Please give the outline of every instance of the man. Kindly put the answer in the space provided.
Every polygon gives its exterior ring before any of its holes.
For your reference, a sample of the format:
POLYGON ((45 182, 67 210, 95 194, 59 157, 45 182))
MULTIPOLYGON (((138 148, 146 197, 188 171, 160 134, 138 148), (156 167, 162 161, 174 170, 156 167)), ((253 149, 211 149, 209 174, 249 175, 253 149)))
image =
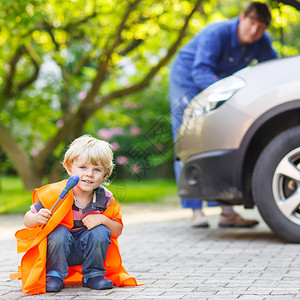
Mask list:
MULTIPOLYGON (((182 121, 184 110, 193 97, 215 82, 247 66, 255 59, 259 62, 261 62, 279 57, 276 52, 272 47, 270 38, 265 31, 269 25, 271 20, 271 14, 266 4, 258 2, 251 2, 239 17, 220 22, 209 24, 196 34, 179 52, 172 67, 170 78, 170 103, 172 130, 174 142, 176 142, 177 133, 182 121)), ((222 212, 219 223, 219 227, 252 227, 259 223, 255 220, 247 220, 235 213, 232 206, 226 206, 222 205, 222 212)), ((199 199, 181 199, 183 208, 189 208, 193 209, 192 227, 208 227, 209 225, 202 211, 202 201, 199 199)), ((182 163, 178 160, 174 162, 174 168, 176 179, 178 181, 182 167, 182 163)))

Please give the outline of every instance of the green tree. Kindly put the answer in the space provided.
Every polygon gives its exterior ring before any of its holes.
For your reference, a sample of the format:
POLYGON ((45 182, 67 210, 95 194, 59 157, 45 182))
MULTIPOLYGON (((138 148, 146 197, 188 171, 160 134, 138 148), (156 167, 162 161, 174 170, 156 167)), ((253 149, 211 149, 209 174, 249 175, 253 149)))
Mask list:
POLYGON ((53 158, 55 154, 59 156, 67 143, 81 134, 87 121, 98 111, 114 99, 118 99, 141 90, 148 85, 161 68, 167 63, 179 47, 187 29, 189 21, 200 6, 201 0, 190 1, 170 0, 155 1, 151 0, 115 1, 86 0, 68 1, 62 0, 52 1, 26 0, 19 2, 3 0, 0 5, 1 20, 0 49, 0 148, 9 157, 27 189, 41 185, 42 180, 46 174, 55 170, 57 166, 53 158))
POLYGON ((168 68, 164 67, 154 79, 148 88, 126 97, 125 101, 121 102, 117 100, 111 102, 110 105, 97 112, 87 123, 85 127, 88 132, 94 135, 107 140, 111 143, 115 151, 115 161, 116 165, 115 172, 116 176, 128 177, 140 180, 153 177, 157 175, 161 177, 172 176, 173 168, 171 167, 173 160, 173 145, 171 129, 169 101, 168 100, 168 87, 169 75, 168 68))
MULTIPOLYGON (((75 0, 71 1, 57 0, 25 0, 15 3, 9 0, 2 0, 0 6, 0 146, 4 159, 8 157, 27 189, 39 186, 46 174, 56 180, 59 159, 67 143, 84 132, 96 134, 99 127, 126 127, 133 123, 144 130, 148 130, 159 115, 167 116, 167 102, 159 103, 167 98, 168 67, 175 52, 207 23, 237 16, 249 1, 225 0, 190 0, 131 0, 127 1, 105 0, 75 0), (131 102, 140 104, 140 110, 128 112, 121 105, 121 98, 131 102), (155 83, 159 75, 163 78, 160 83, 155 83), (152 89, 161 91, 152 93, 152 89), (151 90, 144 89, 151 85, 151 90)), ((298 54, 300 42, 299 34, 299 11, 287 5, 282 5, 270 0, 274 22, 270 30, 275 40, 274 44, 283 56, 298 54)), ((171 152, 155 161, 160 162, 171 157, 171 152)), ((128 145, 132 140, 120 137, 122 144, 128 145)))

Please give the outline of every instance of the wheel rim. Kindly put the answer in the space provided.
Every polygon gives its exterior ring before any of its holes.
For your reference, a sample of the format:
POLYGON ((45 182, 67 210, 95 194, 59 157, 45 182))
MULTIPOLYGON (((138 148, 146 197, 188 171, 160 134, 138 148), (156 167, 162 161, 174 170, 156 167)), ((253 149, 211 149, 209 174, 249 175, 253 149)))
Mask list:
POLYGON ((288 153, 279 163, 274 173, 272 185, 273 193, 275 201, 282 214, 286 217, 291 221, 299 225, 300 225, 300 147, 288 153))

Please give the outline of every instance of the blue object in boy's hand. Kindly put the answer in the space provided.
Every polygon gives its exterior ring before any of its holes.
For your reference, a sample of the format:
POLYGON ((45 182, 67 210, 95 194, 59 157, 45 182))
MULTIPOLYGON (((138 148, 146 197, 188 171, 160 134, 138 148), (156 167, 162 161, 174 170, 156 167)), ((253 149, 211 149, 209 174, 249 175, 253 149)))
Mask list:
POLYGON ((69 191, 74 187, 76 186, 79 181, 79 176, 77 175, 72 175, 68 180, 65 187, 60 194, 58 199, 55 203, 51 209, 52 212, 60 200, 64 198, 69 191))
POLYGON ((66 196, 66 195, 72 188, 76 186, 79 181, 79 176, 77 175, 72 175, 68 180, 66 185, 62 192, 60 193, 59 198, 62 199, 66 196))

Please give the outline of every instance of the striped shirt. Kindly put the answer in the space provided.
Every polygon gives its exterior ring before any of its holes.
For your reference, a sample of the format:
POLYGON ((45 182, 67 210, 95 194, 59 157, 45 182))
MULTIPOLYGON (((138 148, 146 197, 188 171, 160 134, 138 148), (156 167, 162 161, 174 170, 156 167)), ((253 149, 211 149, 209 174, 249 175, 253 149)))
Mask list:
MULTIPOLYGON (((92 214, 102 214, 110 204, 113 198, 113 194, 106 188, 102 186, 100 186, 94 190, 93 198, 85 207, 81 207, 74 197, 74 202, 72 208, 74 223, 74 225, 71 231, 75 231, 84 228, 82 221, 87 215, 92 214)), ((32 213, 38 213, 38 211, 44 207, 40 200, 32 205, 30 209, 32 213)))

